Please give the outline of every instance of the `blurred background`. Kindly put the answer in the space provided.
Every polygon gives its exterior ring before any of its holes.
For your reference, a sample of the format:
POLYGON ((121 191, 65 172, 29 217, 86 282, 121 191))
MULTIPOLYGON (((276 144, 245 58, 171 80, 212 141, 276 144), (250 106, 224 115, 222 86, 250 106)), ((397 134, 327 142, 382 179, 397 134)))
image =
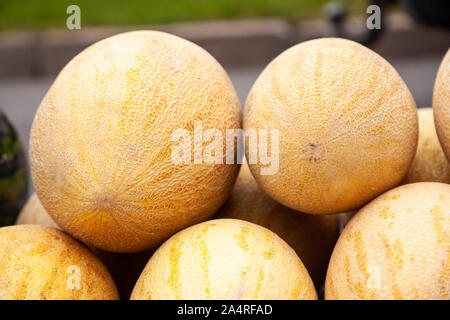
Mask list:
POLYGON ((438 0, 365 1, 357 0, 336 1, 316 0, 179 0, 175 1, 153 0, 101 0, 95 1, 37 0, 0 0, 0 107, 17 130, 27 152, 30 127, 37 107, 57 74, 66 63, 83 49, 94 42, 120 32, 141 29, 153 29, 166 31, 186 38, 202 46, 220 61, 228 72, 243 104, 253 83, 266 64, 285 49, 297 43, 318 37, 339 36, 359 41, 379 53, 393 65, 404 79, 414 97, 418 107, 431 106, 432 89, 439 64, 450 44, 450 0, 438 0), (367 13, 367 7, 374 4, 381 8, 381 29, 368 30, 366 22, 373 12, 367 13), (80 29, 69 30, 66 23, 71 14, 67 12, 68 6, 76 4, 80 9, 80 29))

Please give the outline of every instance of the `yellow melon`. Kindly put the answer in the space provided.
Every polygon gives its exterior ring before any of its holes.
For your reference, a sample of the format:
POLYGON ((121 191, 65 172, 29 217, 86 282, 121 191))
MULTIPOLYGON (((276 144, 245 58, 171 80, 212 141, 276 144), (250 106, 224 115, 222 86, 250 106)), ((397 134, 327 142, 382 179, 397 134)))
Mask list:
MULTIPOLYGON (((90 248, 93 253, 105 264, 116 284, 119 294, 122 299, 128 299, 135 284, 146 264, 154 251, 153 249, 141 252, 125 253, 121 253, 109 252, 94 248, 90 248)), ((16 224, 31 224, 60 229, 47 212, 40 202, 35 192, 30 198, 20 213, 16 222, 16 224)))
POLYGON ((181 128, 192 134, 198 122, 199 130, 216 129, 225 136, 225 130, 240 128, 241 110, 237 95, 226 73, 217 61, 205 51, 193 43, 166 33, 150 31, 140 31, 116 35, 94 44, 75 57, 61 72, 42 101, 32 125, 30 144, 31 169, 37 195, 45 208, 58 225, 75 237, 90 245, 106 250, 120 252, 140 251, 158 244, 180 229, 206 219, 215 213, 227 198, 237 174, 237 165, 225 164, 225 152, 223 152, 223 163, 209 162, 202 158, 212 143, 205 138, 194 141, 190 155, 194 154, 192 161, 185 163, 174 162, 173 152, 185 144, 174 135, 181 128))
POLYGON ((0 299, 100 299, 118 299, 117 289, 109 273, 101 261, 97 258, 85 247, 62 232, 53 228, 30 225, 19 225, 0 228, 0 299))
POLYGON ((338 215, 326 216, 320 216, 308 215, 288 208, 276 202, 265 193, 257 184, 248 167, 247 163, 243 163, 236 182, 228 200, 215 217, 220 218, 229 218, 245 220, 262 226, 274 232, 290 245, 296 252, 306 267, 317 288, 321 287, 324 281, 327 265, 339 233, 338 215))
POLYGON ((305 267, 292 248, 274 233, 262 227, 245 221, 233 219, 218 219, 205 222, 188 228, 178 233, 165 242, 156 252, 149 261, 139 279, 131 295, 131 299, 244 299, 316 299, 317 295, 312 281, 305 267))
POLYGON ((449 162, 450 160, 450 48, 446 54, 440 66, 434 86, 433 95, 433 106, 436 129, 440 142, 449 162))
POLYGON ((266 167, 264 161, 248 158, 251 153, 246 147, 246 154, 252 171, 258 183, 272 198, 286 206, 306 213, 323 214, 344 212, 356 209, 379 194, 399 184, 405 175, 415 155, 418 131, 417 114, 415 103, 407 87, 393 67, 375 52, 353 41, 335 38, 324 38, 301 43, 285 51, 270 63, 256 81, 248 97, 244 112, 244 131, 279 130, 279 167, 275 174, 265 174, 261 169, 266 167))
POLYGON ((443 151, 438 139, 435 128, 432 108, 423 108, 419 110, 419 136, 417 152, 413 162, 406 176, 403 181, 403 183, 423 182, 428 181, 450 183, 450 165, 443 151))
POLYGON ((38 225, 46 227, 52 227, 57 229, 61 229, 59 227, 50 216, 42 205, 37 196, 34 192, 31 197, 30 197, 25 205, 22 209, 17 219, 15 224, 31 224, 38 225))
POLYGON ((436 182, 420 182, 401 186, 384 193, 361 209, 349 222, 342 233, 333 252, 326 278, 325 299, 450 299, 450 185, 436 182))

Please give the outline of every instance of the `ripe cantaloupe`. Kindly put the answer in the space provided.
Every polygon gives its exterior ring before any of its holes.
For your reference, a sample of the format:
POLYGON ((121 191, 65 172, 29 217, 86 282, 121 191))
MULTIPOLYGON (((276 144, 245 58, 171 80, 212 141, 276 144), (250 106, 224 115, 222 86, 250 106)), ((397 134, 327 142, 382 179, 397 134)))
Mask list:
MULTIPOLYGON (((94 248, 90 248, 93 253, 105 264, 116 284, 119 294, 122 299, 128 299, 135 284, 146 264, 154 251, 153 249, 141 252, 125 253, 118 253, 105 251, 94 248)), ((35 192, 30 198, 20 213, 15 225, 28 224, 38 225, 46 227, 52 227, 57 229, 61 229, 52 219, 40 202, 35 192)))
POLYGON ((450 183, 450 164, 445 155, 440 144, 436 133, 433 116, 433 112, 432 108, 423 108, 419 110, 419 136, 417 152, 413 162, 403 182, 404 183, 424 182, 426 181, 450 183))
POLYGON ((436 80, 435 81, 433 93, 433 107, 436 129, 440 142, 449 162, 450 160, 450 48, 446 54, 439 68, 436 80))
POLYGON ((58 229, 61 229, 54 221, 50 216, 42 205, 37 196, 34 192, 28 200, 25 205, 20 212, 20 213, 15 224, 17 225, 24 224, 29 224, 38 225, 46 227, 50 227, 58 229))
POLYGON ((276 202, 271 198, 259 187, 251 173, 246 161, 241 167, 237 180, 230 196, 215 218, 229 218, 245 220, 262 226, 274 232, 290 245, 296 252, 304 264, 315 284, 318 289, 323 285, 329 259, 339 234, 338 215, 322 216, 308 215, 288 208, 276 202))
MULTIPOLYGON (((226 200, 237 174, 238 165, 198 163, 179 164, 171 160, 173 149, 183 143, 172 136, 180 128, 192 133, 197 120, 201 123, 203 131, 212 128, 220 130, 225 138, 225 130, 240 128, 241 110, 237 95, 226 73, 217 61, 204 50, 191 42, 162 32, 139 31, 116 35, 94 44, 75 57, 61 72, 42 101, 32 125, 30 144, 30 162, 36 192, 43 205, 58 225, 75 237, 90 245, 106 250, 120 252, 141 251, 158 244, 180 229, 206 219, 214 214, 226 200)), ((211 142, 205 139, 199 143, 204 152, 211 142)))
POLYGON ((242 220, 230 219, 218 219, 201 223, 179 232, 164 243, 151 258, 136 284, 131 296, 133 300, 160 299, 317 299, 317 295, 312 281, 305 267, 294 251, 280 238, 268 229, 242 220))
POLYGON ((244 112, 244 130, 279 129, 279 170, 274 175, 262 175, 260 169, 266 166, 262 162, 252 163, 247 147, 246 154, 252 171, 259 185, 273 198, 284 205, 302 212, 314 214, 324 214, 344 212, 356 209, 379 194, 399 184, 407 172, 415 154, 418 134, 417 113, 414 101, 403 80, 389 63, 373 51, 353 41, 335 38, 324 38, 301 43, 285 51, 270 63, 256 81, 248 97, 244 112))
POLYGON ((450 185, 436 182, 420 182, 401 186, 384 193, 361 209, 349 222, 340 237, 333 252, 326 278, 325 299, 450 299, 450 185))
POLYGON ((33 299, 90 299, 106 300, 119 298, 116 287, 109 273, 101 261, 96 257, 85 247, 62 232, 53 228, 44 227, 33 225, 17 225, 0 228, 0 299, 11 299, 16 300, 33 299))

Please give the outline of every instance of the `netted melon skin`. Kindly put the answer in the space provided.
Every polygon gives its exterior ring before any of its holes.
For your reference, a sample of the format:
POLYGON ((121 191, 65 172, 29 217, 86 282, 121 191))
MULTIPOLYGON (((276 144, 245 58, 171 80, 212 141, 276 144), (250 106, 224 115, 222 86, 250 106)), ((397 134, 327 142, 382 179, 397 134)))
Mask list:
POLYGON ((325 298, 342 300, 347 299, 449 299, 450 291, 450 185, 436 182, 422 182, 404 185, 384 193, 361 209, 347 224, 338 241, 332 255, 327 273, 325 288, 325 298))
POLYGON ((30 225, 17 225, 0 228, 0 299, 15 300, 114 300, 119 298, 116 287, 108 271, 99 259, 92 254, 89 250, 66 234, 53 228, 30 225))
POLYGON ((416 155, 410 168, 402 183, 404 184, 418 182, 424 182, 428 181, 433 182, 437 182, 450 183, 450 164, 443 151, 436 133, 432 108, 421 108, 419 111, 419 140, 416 155))
POLYGON ((411 94, 400 76, 388 62, 371 50, 353 41, 336 38, 322 38, 301 43, 285 51, 271 62, 257 79, 246 101, 243 124, 244 130, 277 129, 279 133, 279 170, 273 175, 261 175, 261 168, 266 167, 261 162, 251 163, 248 148, 246 155, 258 184, 273 198, 284 205, 299 211, 312 214, 327 214, 351 211, 358 208, 381 193, 399 184, 405 175, 415 155, 418 136, 418 123, 416 106, 411 94))
POLYGON ((239 174, 230 196, 224 205, 214 218, 228 218, 244 220, 264 227, 274 232, 290 245, 295 251, 302 261, 315 284, 316 288, 321 288, 324 282, 326 271, 331 254, 339 234, 339 215, 311 215, 296 211, 279 204, 267 195, 257 184, 246 162, 241 165, 239 174))
POLYGON ((49 215, 45 209, 42 205, 37 196, 34 192, 28 200, 25 205, 22 209, 17 219, 15 224, 19 225, 22 224, 27 224, 38 225, 46 227, 50 227, 60 229, 59 227, 49 215))
POLYGON ((432 101, 436 129, 440 142, 448 160, 450 161, 450 48, 444 57, 442 62, 439 68, 433 91, 433 103, 432 101))
POLYGON ((179 232, 164 243, 156 252, 149 261, 136 284, 131 296, 131 300, 190 299, 248 299, 252 300, 267 299, 312 300, 317 299, 317 293, 305 267, 294 251, 280 238, 268 229, 242 220, 230 219, 217 219, 198 224, 179 232))
MULTIPOLYGON (((109 252, 94 248, 89 248, 105 265, 109 271, 117 287, 121 299, 128 300, 131 292, 145 265, 153 253, 154 249, 133 253, 123 253, 109 252)), ((28 224, 61 229, 52 219, 43 207, 35 193, 30 198, 20 213, 15 224, 17 225, 28 224)))
MULTIPOLYGON (((172 147, 181 142, 172 140, 172 133, 177 129, 185 129, 192 133, 196 121, 200 121, 204 130, 211 128, 219 129, 225 138, 225 130, 239 128, 241 124, 241 110, 237 95, 226 73, 217 61, 204 50, 189 41, 162 32, 138 31, 118 35, 96 43, 79 54, 62 70, 41 103, 32 126, 30 144, 30 164, 36 192, 44 207, 59 226, 88 245, 111 251, 122 252, 141 251, 158 244, 180 229, 208 218, 223 204, 231 189, 237 174, 238 164, 222 164, 190 163, 182 165, 172 162, 172 147)), ((204 141, 203 148, 209 143, 204 141)))

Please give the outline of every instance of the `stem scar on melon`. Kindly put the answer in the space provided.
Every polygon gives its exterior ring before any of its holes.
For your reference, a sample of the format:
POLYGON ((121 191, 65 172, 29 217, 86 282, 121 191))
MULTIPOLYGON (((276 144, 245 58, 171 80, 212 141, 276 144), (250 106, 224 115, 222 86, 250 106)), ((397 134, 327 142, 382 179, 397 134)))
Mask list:
POLYGON ((324 155, 324 148, 319 144, 315 142, 310 142, 303 148, 304 157, 309 160, 315 162, 320 160, 323 159, 324 155))
MULTIPOLYGON (((33 122, 30 141, 30 164, 36 192, 44 207, 57 224, 73 236, 91 246, 110 251, 123 252, 141 251, 159 244, 176 231, 209 218, 221 207, 230 192, 237 174, 238 164, 225 164, 192 163, 179 165, 172 161, 171 152, 176 142, 171 140, 172 133, 178 129, 190 129, 194 121, 201 121, 204 128, 219 129, 224 136, 227 129, 239 129, 241 125, 241 109, 237 95, 227 74, 217 61, 203 49, 188 41, 166 33, 151 31, 137 31, 117 35, 93 44, 70 61, 60 73, 41 103, 33 122)), ((200 141, 205 148, 209 141, 200 141)))

